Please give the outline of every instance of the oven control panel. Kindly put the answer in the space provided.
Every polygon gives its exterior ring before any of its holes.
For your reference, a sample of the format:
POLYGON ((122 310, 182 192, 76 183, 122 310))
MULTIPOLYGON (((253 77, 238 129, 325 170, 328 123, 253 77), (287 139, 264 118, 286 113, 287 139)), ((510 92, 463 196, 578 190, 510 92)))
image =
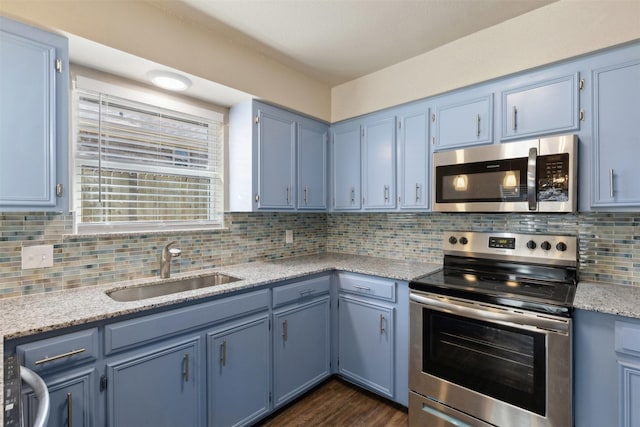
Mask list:
POLYGON ((531 262, 539 262, 555 264, 577 265, 577 238, 573 236, 493 232, 478 232, 448 231, 443 233, 443 249, 445 254, 465 256, 512 259, 525 259, 531 262))

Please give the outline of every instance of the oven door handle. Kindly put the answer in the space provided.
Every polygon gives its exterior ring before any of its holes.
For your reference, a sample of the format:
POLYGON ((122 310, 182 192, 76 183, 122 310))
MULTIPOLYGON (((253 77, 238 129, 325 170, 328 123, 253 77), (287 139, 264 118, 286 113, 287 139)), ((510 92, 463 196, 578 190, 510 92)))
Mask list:
POLYGON ((410 297, 411 301, 427 306, 431 309, 483 321, 501 324, 527 330, 555 332, 564 335, 568 335, 570 328, 570 320, 505 308, 472 302, 456 300, 454 303, 445 301, 437 295, 427 296, 411 292, 410 297))

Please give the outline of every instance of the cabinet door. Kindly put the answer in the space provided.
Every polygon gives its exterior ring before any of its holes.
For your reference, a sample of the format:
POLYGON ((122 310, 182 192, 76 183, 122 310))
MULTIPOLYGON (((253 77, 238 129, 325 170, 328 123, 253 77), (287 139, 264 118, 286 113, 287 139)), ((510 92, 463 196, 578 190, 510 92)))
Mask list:
POLYGON ((208 417, 210 426, 232 426, 249 424, 269 410, 270 369, 268 320, 267 315, 211 332, 207 337, 208 417))
POLYGON ((346 126, 336 127, 333 131, 333 188, 334 208, 337 210, 357 210, 361 208, 360 198, 361 186, 360 162, 361 158, 360 125, 357 122, 346 126))
POLYGON ((578 74, 573 74, 544 81, 502 92, 502 140, 575 130, 579 129, 578 96, 578 74))
POLYGON ((330 374, 330 323, 329 296, 305 304, 284 309, 274 313, 274 386, 275 398, 274 405, 278 407, 298 396, 303 392, 319 382, 330 374))
POLYGON ((328 134, 326 126, 311 126, 304 122, 298 123, 298 158, 297 205, 299 209, 326 209, 326 199, 327 141, 328 134))
MULTIPOLYGON (((51 376, 45 379, 49 393, 50 407, 48 426, 53 427, 82 426, 86 427, 98 425, 96 406, 97 384, 97 371, 93 368, 61 375, 51 376)), ((26 426, 31 426, 35 420, 39 402, 33 393, 29 392, 23 399, 24 405, 23 409, 26 417, 26 426)))
POLYGON ((0 17, 0 108, 0 210, 68 210, 67 188, 62 188, 61 198, 56 195, 56 186, 67 183, 68 85, 68 41, 64 38, 0 17))
POLYGON ((418 208, 423 209, 429 207, 428 192, 429 150, 428 141, 429 112, 426 110, 406 115, 400 118, 400 127, 398 148, 399 164, 399 179, 400 193, 399 202, 401 208, 418 208))
POLYGON ((636 359, 633 363, 622 362, 618 361, 620 390, 620 416, 621 426, 626 427, 640 427, 640 359, 636 359))
POLYGON ((295 205, 294 201, 295 141, 295 123, 293 119, 284 115, 280 116, 270 110, 266 111, 261 109, 258 114, 259 118, 258 139, 259 163, 258 167, 259 171, 258 177, 259 195, 258 207, 269 209, 292 209, 295 205))
POLYGON ((396 122, 395 117, 391 117, 364 124, 364 140, 362 146, 363 190, 363 204, 365 208, 376 209, 392 209, 396 207, 395 184, 396 174, 395 170, 396 164, 396 122))
POLYGON ((363 300, 354 299, 341 295, 339 299, 338 312, 339 332, 339 353, 338 370, 341 375, 390 398, 394 398, 394 308, 376 304, 363 300))
POLYGON ((594 151, 595 171, 592 175, 594 192, 593 197, 593 206, 640 206, 640 172, 638 168, 638 159, 640 159, 640 134, 637 129, 637 122, 640 115, 640 60, 594 71, 594 151))
POLYGON ((202 412, 200 386, 200 362, 199 358, 200 338, 196 337, 189 340, 169 345, 159 346, 144 353, 138 352, 135 356, 113 362, 107 364, 108 391, 107 414, 109 426, 193 426, 202 425, 202 412))
POLYGON ((492 143, 493 135, 493 94, 482 97, 464 100, 438 106, 435 112, 435 121, 436 133, 434 150, 445 149, 464 146, 492 143))

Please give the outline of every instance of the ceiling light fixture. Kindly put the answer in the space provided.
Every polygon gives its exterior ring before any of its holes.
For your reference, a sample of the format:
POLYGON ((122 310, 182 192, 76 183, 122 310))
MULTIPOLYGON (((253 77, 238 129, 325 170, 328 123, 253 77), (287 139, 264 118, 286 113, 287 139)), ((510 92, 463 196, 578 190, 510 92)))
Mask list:
POLYGON ((147 75, 153 84, 164 89, 175 91, 183 91, 189 88, 192 83, 188 78, 179 74, 163 70, 151 70, 147 75))

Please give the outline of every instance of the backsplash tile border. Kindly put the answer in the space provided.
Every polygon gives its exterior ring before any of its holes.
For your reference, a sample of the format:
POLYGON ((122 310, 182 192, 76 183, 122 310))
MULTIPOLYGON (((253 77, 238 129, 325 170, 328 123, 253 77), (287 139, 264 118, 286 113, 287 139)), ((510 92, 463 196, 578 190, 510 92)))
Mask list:
POLYGON ((390 213, 227 213, 223 230, 125 235, 71 235, 73 222, 71 214, 31 213, 0 213, 0 298, 118 282, 158 275, 158 259, 161 248, 170 240, 177 240, 183 251, 182 256, 172 262, 172 271, 177 272, 219 267, 225 265, 331 252, 375 256, 408 261, 440 263, 442 258, 440 235, 447 230, 502 231, 577 235, 579 239, 579 272, 581 280, 640 286, 640 213, 514 214, 390 213), (52 244, 54 248, 54 267, 30 270, 21 270, 21 247, 34 244, 52 244), (294 244, 285 244, 285 229, 294 231, 294 244))

